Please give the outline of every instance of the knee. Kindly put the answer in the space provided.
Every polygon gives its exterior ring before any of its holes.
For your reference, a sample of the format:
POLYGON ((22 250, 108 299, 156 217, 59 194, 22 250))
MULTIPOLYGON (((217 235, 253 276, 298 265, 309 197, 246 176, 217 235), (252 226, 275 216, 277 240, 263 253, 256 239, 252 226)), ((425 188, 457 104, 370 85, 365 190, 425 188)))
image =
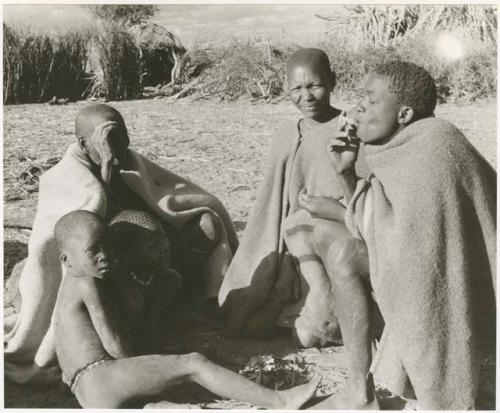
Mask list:
POLYGON ((201 215, 199 223, 199 227, 202 232, 206 238, 211 244, 215 245, 218 241, 220 237, 221 230, 220 223, 213 214, 207 212, 201 215))
POLYGON ((295 328, 292 332, 292 338, 296 346, 303 348, 322 347, 326 345, 327 341, 319 337, 306 330, 299 328, 295 328))
POLYGON ((334 274, 341 276, 348 276, 356 272, 358 267, 357 262, 360 251, 359 241, 354 238, 346 231, 338 231, 327 223, 320 222, 314 227, 313 237, 313 241, 317 252, 323 261, 328 272, 334 274))
POLYGON ((208 360, 203 354, 197 352, 194 352, 183 355, 183 360, 189 368, 189 370, 195 373, 205 366, 207 364, 208 360))

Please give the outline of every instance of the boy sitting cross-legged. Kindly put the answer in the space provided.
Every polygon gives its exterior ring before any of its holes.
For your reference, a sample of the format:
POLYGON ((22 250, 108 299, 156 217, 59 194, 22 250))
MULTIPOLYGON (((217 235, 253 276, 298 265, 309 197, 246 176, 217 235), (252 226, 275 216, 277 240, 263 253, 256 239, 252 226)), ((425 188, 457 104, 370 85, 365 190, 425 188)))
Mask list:
POLYGON ((214 364, 198 353, 182 355, 151 355, 134 357, 124 336, 117 326, 114 315, 107 303, 107 298, 101 284, 112 272, 107 228, 97 215, 89 211, 77 210, 62 217, 56 224, 54 231, 55 238, 66 273, 63 278, 55 311, 55 333, 56 351, 65 381, 84 408, 116 408, 128 406, 132 403, 159 395, 170 386, 188 382, 196 382, 221 397, 233 398, 263 407, 289 409, 298 409, 315 393, 317 382, 313 382, 284 391, 274 391, 266 389, 231 371, 214 364))

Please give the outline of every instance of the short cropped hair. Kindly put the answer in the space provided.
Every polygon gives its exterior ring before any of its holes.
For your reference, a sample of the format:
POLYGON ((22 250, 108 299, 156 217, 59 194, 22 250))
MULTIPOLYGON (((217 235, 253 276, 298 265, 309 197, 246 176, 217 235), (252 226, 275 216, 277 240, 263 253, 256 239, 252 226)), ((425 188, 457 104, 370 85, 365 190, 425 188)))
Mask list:
MULTIPOLYGON (((120 250, 128 250, 140 247, 140 245, 136 245, 136 241, 139 242, 138 238, 145 235, 146 236, 159 233, 164 235, 164 231, 162 226, 158 219, 148 212, 137 210, 125 210, 116 215, 110 222, 110 228, 116 247, 120 250)), ((164 236, 165 247, 169 248, 168 238, 164 236)))
POLYGON ((328 75, 332 83, 332 91, 336 85, 336 74, 330 64, 330 61, 326 52, 321 49, 315 48, 301 48, 291 55, 287 61, 286 68, 287 75, 295 66, 304 65, 314 69, 324 71, 324 73, 328 75))
POLYGON ((55 225, 54 230, 54 237, 58 248, 61 253, 69 239, 76 237, 87 230, 91 225, 103 225, 103 224, 99 216, 92 212, 84 210, 77 210, 69 213, 60 218, 55 225))
POLYGON ((390 81, 390 90, 395 93, 400 103, 404 105, 409 106, 413 109, 415 116, 415 120, 421 119, 427 117, 432 116, 437 102, 437 94, 436 85, 434 80, 427 70, 413 63, 401 61, 392 61, 381 64, 374 69, 375 73, 388 77, 390 81))

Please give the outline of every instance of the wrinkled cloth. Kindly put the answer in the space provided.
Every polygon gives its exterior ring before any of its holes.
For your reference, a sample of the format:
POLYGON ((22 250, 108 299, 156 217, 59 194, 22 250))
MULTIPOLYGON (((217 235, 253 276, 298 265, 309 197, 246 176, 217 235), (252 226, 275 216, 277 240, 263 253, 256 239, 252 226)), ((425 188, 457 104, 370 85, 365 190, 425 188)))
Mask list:
POLYGON ((428 118, 406 127, 389 142, 379 146, 365 146, 366 161, 372 173, 367 179, 360 180, 346 212, 346 223, 354 237, 365 239, 368 249, 371 281, 375 297, 385 322, 384 333, 372 367, 376 377, 394 391, 402 395, 410 381, 421 409, 461 410, 474 408, 482 352, 487 341, 495 338, 496 250, 496 173, 456 127, 442 119, 428 118))
MULTIPOLYGON (((91 170, 91 166, 76 143, 71 145, 61 161, 41 176, 38 205, 28 249, 28 256, 19 280, 21 303, 20 311, 4 318, 4 356, 6 377, 18 382, 30 381, 32 373, 40 368, 56 365, 52 316, 63 272, 53 235, 54 226, 58 219, 69 212, 82 209, 94 212, 105 219, 107 206, 107 198, 105 190, 91 170)), ((208 258, 203 276, 206 297, 216 297, 221 283, 237 245, 237 237, 228 214, 219 200, 194 184, 155 164, 131 149, 128 168, 119 172, 123 182, 146 203, 159 219, 179 229, 186 223, 201 213, 209 211, 219 219, 224 229, 219 242, 208 258), (172 201, 178 213, 171 209, 172 201)))
MULTIPOLYGON (((282 255, 288 249, 284 235, 286 218, 299 210, 298 197, 300 191, 305 190, 309 195, 328 196, 338 199, 343 195, 340 184, 335 177, 326 150, 329 139, 338 128, 338 116, 328 122, 306 130, 301 127, 301 120, 285 125, 276 135, 271 144, 268 166, 263 177, 254 206, 239 247, 224 279, 219 295, 219 303, 228 316, 228 329, 240 332, 249 317, 257 311, 266 301, 280 273, 287 267, 282 255)), ((296 304, 291 304, 293 309, 285 307, 278 321, 279 326, 295 327, 296 304), (294 317, 287 320, 288 316, 294 317)), ((303 311, 309 311, 303 307, 303 311)))
POLYGON ((313 241, 313 235, 314 227, 318 219, 312 218, 308 212, 302 209, 285 218, 285 242, 300 279, 302 295, 298 301, 285 307, 278 321, 278 325, 285 327, 294 326, 302 331, 306 331, 326 341, 341 343, 340 332, 340 327, 336 318, 334 300, 330 280, 320 257, 317 255, 313 241))

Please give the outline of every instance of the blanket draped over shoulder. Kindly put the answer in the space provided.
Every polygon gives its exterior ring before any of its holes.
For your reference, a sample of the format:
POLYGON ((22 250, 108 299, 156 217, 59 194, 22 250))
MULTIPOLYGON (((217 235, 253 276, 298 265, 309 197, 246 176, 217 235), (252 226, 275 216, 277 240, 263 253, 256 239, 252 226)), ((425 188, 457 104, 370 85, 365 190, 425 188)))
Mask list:
POLYGON ((335 179, 326 151, 328 140, 338 127, 338 117, 328 122, 301 132, 300 121, 291 123, 282 128, 272 141, 268 163, 254 206, 238 250, 223 281, 219 295, 219 302, 228 315, 228 329, 236 333, 240 332, 245 323, 266 301, 281 271, 290 268, 282 258, 285 250, 296 258, 297 270, 302 279, 302 290, 310 292, 308 300, 304 295, 299 302, 286 306, 277 325, 294 327, 297 321, 303 326, 308 326, 312 333, 327 339, 333 339, 338 331, 338 325, 333 314, 319 304, 330 302, 329 310, 333 307, 327 275, 318 257, 314 256, 310 239, 315 220, 298 206, 297 199, 299 192, 304 189, 311 195, 330 196, 336 198, 342 198, 341 186, 335 179))
POLYGON ((459 410, 474 408, 482 350, 486 340, 495 337, 496 205, 496 173, 456 127, 441 119, 429 118, 411 124, 385 145, 365 147, 366 159, 372 173, 367 180, 360 180, 346 213, 347 226, 356 237, 366 240, 369 254, 370 272, 374 294, 385 322, 385 330, 371 370, 390 388, 401 394, 405 383, 409 379, 421 408, 459 410))
MULTIPOLYGON (((42 175, 40 180, 39 201, 28 249, 28 256, 19 280, 21 303, 20 312, 5 318, 4 352, 6 377, 18 382, 30 381, 33 372, 56 363, 52 320, 54 307, 63 273, 53 235, 54 226, 58 219, 69 212, 82 209, 94 212, 105 218, 107 198, 104 189, 91 171, 89 162, 82 156, 77 143, 71 145, 62 160, 55 166, 42 175)), ((159 218, 179 228, 189 220, 206 211, 210 211, 218 218, 225 229, 219 243, 208 258, 208 262, 204 269, 205 293, 207 297, 216 297, 221 283, 237 245, 237 238, 228 214, 219 200, 194 184, 157 165, 132 150, 130 154, 130 167, 119 172, 126 185, 143 199, 159 218), (176 208, 170 208, 173 200, 176 208)))

